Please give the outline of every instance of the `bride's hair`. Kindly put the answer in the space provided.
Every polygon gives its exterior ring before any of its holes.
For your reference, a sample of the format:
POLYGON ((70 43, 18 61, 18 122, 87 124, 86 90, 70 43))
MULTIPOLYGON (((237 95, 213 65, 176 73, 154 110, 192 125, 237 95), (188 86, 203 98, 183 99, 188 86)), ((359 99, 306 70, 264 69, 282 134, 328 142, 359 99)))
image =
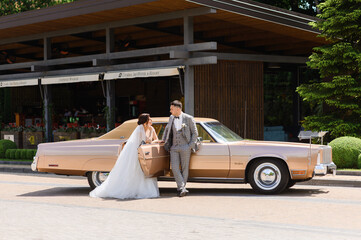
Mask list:
POLYGON ((140 125, 148 122, 150 118, 150 114, 146 113, 143 113, 139 115, 137 124, 140 125))

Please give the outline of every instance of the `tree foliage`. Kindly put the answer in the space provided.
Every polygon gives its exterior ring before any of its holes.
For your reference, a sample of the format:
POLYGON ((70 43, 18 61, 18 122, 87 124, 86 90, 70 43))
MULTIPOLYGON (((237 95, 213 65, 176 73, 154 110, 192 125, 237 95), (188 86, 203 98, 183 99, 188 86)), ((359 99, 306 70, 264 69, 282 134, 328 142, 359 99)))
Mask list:
POLYGON ((324 0, 254 0, 258 2, 259 2, 278 7, 293 11, 313 16, 315 16, 319 11, 318 7, 319 3, 324 2, 324 0))
POLYGON ((0 3, 0 16, 3 16, 22 12, 30 10, 38 9, 55 5, 65 3, 76 1, 77 0, 1 0, 0 3))
POLYGON ((303 125, 306 129, 315 131, 326 130, 330 132, 333 138, 346 135, 351 136, 361 136, 361 39, 361 1, 357 0, 328 0, 320 5, 321 14, 317 15, 321 20, 310 24, 321 31, 320 37, 324 37, 328 40, 329 44, 314 48, 314 51, 309 58, 308 66, 319 71, 322 81, 315 82, 301 85, 297 90, 303 99, 313 104, 322 104, 324 110, 322 114, 305 117, 303 125))

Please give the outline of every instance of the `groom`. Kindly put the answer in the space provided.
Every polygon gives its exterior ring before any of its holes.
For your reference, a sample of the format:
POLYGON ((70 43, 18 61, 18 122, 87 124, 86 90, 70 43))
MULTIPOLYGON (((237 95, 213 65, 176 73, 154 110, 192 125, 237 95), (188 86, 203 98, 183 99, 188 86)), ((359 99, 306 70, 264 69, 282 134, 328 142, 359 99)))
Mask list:
POLYGON ((170 116, 169 121, 165 129, 163 136, 164 146, 166 150, 170 152, 170 160, 173 174, 175 178, 177 185, 178 196, 181 197, 186 196, 189 191, 186 188, 186 183, 188 178, 189 166, 191 151, 194 151, 198 135, 196 124, 193 117, 189 115, 182 112, 182 103, 177 100, 170 103, 170 111, 172 115, 170 116))

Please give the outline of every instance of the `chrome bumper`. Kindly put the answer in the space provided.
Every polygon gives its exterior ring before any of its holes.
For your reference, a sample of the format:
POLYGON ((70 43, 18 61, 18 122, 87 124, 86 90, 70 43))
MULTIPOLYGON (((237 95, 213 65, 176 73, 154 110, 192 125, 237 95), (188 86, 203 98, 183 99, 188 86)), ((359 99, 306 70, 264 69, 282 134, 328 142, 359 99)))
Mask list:
POLYGON ((38 157, 34 157, 33 160, 32 165, 31 163, 31 167, 32 171, 36 171, 35 172, 37 171, 37 167, 38 157))
POLYGON ((326 175, 327 173, 331 173, 335 174, 336 172, 337 167, 332 161, 331 163, 325 164, 320 164, 316 165, 314 171, 315 175, 322 176, 326 175))

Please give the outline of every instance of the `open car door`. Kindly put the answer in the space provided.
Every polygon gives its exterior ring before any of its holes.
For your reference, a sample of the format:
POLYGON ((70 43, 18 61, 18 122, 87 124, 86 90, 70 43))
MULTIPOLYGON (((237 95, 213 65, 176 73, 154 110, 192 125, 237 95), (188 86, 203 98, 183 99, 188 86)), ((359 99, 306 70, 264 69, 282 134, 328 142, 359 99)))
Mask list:
POLYGON ((153 177, 164 176, 165 171, 169 171, 170 167, 170 161, 169 152, 167 152, 164 148, 164 143, 156 143, 152 144, 144 144, 138 147, 138 157, 141 168, 143 172, 146 177, 153 177))

